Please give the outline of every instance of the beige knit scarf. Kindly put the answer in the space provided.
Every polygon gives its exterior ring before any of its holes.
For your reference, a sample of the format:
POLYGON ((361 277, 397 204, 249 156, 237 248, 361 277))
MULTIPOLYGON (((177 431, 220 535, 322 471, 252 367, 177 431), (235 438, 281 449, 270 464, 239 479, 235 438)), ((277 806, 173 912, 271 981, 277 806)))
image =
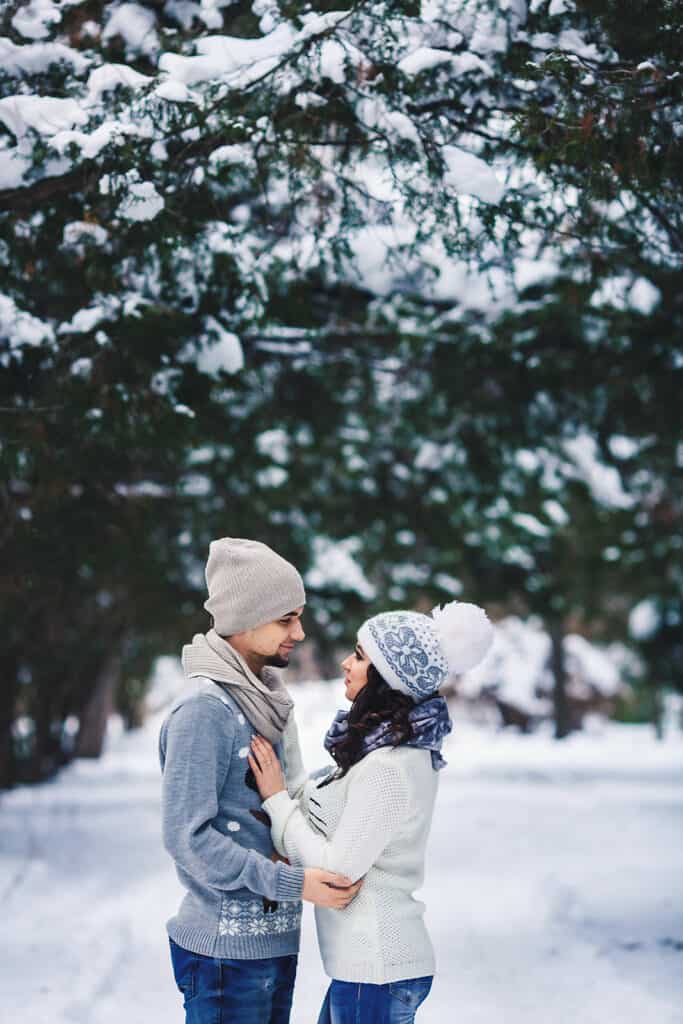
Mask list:
POLYGON ((212 680, 222 687, 238 704, 256 731, 274 744, 280 740, 291 711, 294 705, 278 672, 270 667, 264 667, 261 679, 254 674, 243 657, 212 628, 207 634, 195 634, 191 644, 184 646, 182 652, 182 666, 187 677, 203 676, 212 680))

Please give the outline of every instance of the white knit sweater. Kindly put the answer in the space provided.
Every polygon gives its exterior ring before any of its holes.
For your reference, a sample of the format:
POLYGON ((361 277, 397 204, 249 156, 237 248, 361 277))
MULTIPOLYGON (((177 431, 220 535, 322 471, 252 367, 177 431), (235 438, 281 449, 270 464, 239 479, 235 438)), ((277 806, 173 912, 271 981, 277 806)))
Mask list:
POLYGON ((309 779, 296 790, 293 797, 282 791, 262 804, 271 818, 273 845, 295 865, 326 868, 355 879, 365 877, 360 893, 344 911, 316 907, 316 921, 321 954, 326 974, 337 980, 380 984, 434 974, 434 952, 423 919, 424 905, 412 895, 423 882, 425 849, 436 797, 438 774, 432 767, 429 751, 401 746, 373 751, 350 769, 346 776, 319 789, 320 775, 309 779))

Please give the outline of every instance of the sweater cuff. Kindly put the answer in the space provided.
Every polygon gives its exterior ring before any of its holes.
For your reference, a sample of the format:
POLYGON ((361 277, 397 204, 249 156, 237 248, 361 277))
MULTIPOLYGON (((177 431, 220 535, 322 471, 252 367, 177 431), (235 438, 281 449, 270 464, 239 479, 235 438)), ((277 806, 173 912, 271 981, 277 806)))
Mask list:
POLYGON ((280 862, 278 865, 279 874, 276 886, 276 895, 275 897, 277 901, 297 901, 301 900, 304 881, 305 869, 280 862))
POLYGON ((298 802, 292 799, 284 789, 262 802, 262 809, 267 813, 271 821, 271 837, 276 850, 285 857, 286 853, 284 847, 284 833, 287 822, 292 812, 298 806, 298 802))
POLYGON ((287 791, 283 789, 273 795, 262 802, 262 807, 272 820, 282 820, 289 810, 291 806, 295 802, 289 795, 287 791))

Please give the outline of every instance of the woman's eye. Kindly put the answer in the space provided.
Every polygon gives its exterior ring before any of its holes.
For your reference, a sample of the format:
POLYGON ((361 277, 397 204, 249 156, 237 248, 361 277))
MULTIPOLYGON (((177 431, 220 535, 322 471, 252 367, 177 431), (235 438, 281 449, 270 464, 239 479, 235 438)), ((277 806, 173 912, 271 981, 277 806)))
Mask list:
POLYGON ((363 660, 362 657, 358 651, 356 651, 354 652, 354 656, 358 661, 363 660))

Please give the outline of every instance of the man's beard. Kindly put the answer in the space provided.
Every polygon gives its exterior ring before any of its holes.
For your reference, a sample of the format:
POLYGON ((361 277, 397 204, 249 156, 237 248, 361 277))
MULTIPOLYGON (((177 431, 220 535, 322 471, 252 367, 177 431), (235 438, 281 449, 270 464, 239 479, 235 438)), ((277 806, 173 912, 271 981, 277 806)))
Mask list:
POLYGON ((284 668, 288 667, 289 663, 289 658, 284 658, 278 654, 275 654, 270 656, 266 657, 264 664, 269 667, 284 668))

